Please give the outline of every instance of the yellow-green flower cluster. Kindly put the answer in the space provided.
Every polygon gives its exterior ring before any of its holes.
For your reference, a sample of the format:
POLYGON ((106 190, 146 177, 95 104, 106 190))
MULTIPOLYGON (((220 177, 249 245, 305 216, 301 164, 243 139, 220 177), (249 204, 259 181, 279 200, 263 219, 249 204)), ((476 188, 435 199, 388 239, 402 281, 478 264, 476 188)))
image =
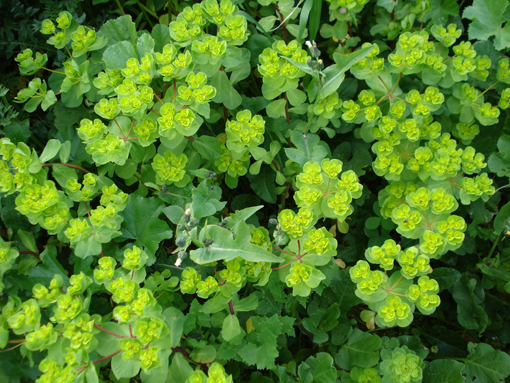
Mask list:
POLYGON ((76 296, 74 297, 69 294, 62 294, 57 297, 56 303, 53 307, 53 317, 49 318, 52 322, 61 323, 67 323, 71 321, 75 318, 82 313, 83 306, 82 297, 80 296, 76 296))
POLYGON ((414 284, 409 287, 406 292, 406 297, 416 304, 416 306, 420 312, 426 315, 431 315, 440 304, 440 299, 437 294, 439 291, 439 286, 436 280, 430 278, 426 276, 423 276, 418 279, 417 284, 414 284))
POLYGON ((162 76, 164 81, 169 81, 176 78, 183 78, 194 68, 194 62, 191 54, 188 50, 180 54, 173 44, 166 44, 163 48, 162 53, 155 53, 154 56, 156 62, 159 68, 157 71, 162 76))
POLYGON ((181 280, 180 287, 181 293, 186 294, 194 294, 197 288, 197 284, 202 280, 200 275, 198 274, 197 270, 191 267, 186 267, 183 271, 181 275, 181 280))
POLYGON ((10 247, 9 243, 5 242, 0 237, 0 294, 3 286, 2 281, 3 274, 10 270, 16 259, 19 255, 18 250, 10 247))
POLYGON ((421 382, 423 375, 422 369, 423 363, 422 359, 405 346, 401 348, 397 348, 392 351, 384 349, 381 353, 382 362, 380 364, 380 370, 383 375, 383 379, 387 378, 398 383, 404 383, 421 382))
POLYGON ((175 155, 172 151, 168 150, 163 155, 157 154, 153 157, 152 167, 156 173, 156 182, 161 185, 168 185, 174 183, 178 183, 185 178, 186 173, 185 168, 188 161, 187 157, 183 152, 179 155, 175 155))
POLYGON ((237 113, 235 121, 231 120, 227 121, 226 125, 227 143, 227 148, 237 153, 242 153, 246 147, 253 148, 262 144, 264 140, 265 122, 261 115, 256 115, 252 116, 252 113, 248 110, 244 110, 237 113))
POLYGON ((400 252, 397 256, 397 260, 401 268, 401 272, 403 277, 407 279, 412 279, 417 276, 421 276, 426 274, 430 272, 430 260, 428 256, 420 253, 418 249, 414 246, 400 252))
POLYGON ((400 253, 401 249, 400 245, 397 245, 394 240, 388 239, 384 243, 381 247, 377 246, 373 246, 369 248, 365 251, 365 256, 368 261, 373 264, 377 264, 385 270, 389 270, 393 269, 394 265, 394 261, 398 255, 400 253))
POLYGON ((84 175, 82 183, 78 182, 78 180, 74 177, 70 177, 66 182, 65 192, 72 200, 77 202, 90 201, 99 193, 100 186, 97 175, 92 173, 88 173, 84 175))
POLYGON ((263 83, 262 91, 265 97, 269 99, 273 99, 282 93, 291 89, 296 89, 298 86, 299 78, 304 76, 306 73, 282 57, 283 56, 299 63, 306 63, 310 58, 306 52, 296 40, 292 40, 287 44, 281 40, 273 43, 272 48, 266 48, 259 56, 259 63, 258 69, 263 78, 263 83))
POLYGON ((457 24, 449 24, 446 28, 442 25, 433 25, 431 29, 431 33, 443 46, 448 47, 452 46, 461 35, 463 30, 457 28, 457 24))
POLYGON ((123 252, 124 258, 123 262, 122 267, 128 270, 138 270, 142 268, 145 264, 148 257, 145 251, 144 251, 134 244, 132 249, 128 248, 123 252))
POLYGON ((76 378, 78 373, 74 367, 68 366, 64 367, 63 365, 58 364, 55 360, 50 358, 45 358, 47 359, 43 359, 39 365, 39 369, 43 374, 34 382, 39 383, 73 383, 76 378))
POLYGON ((317 269, 304 263, 294 262, 285 278, 286 285, 293 288, 293 295, 306 297, 306 296, 310 295, 311 290, 318 287, 321 281, 326 278, 324 274, 317 269))
POLYGON ((354 211, 350 204, 352 200, 360 197, 362 193, 362 186, 359 182, 357 175, 352 171, 348 171, 341 174, 343 164, 340 160, 334 159, 324 159, 320 164, 315 161, 306 162, 303 168, 303 172, 298 175, 296 179, 297 192, 293 195, 297 205, 312 210, 317 217, 324 216, 328 218, 335 218, 342 222, 354 211))
POLYGON ((63 335, 65 338, 70 340, 70 347, 73 349, 77 349, 82 348, 88 350, 93 344, 94 334, 99 331, 95 329, 94 324, 99 318, 95 317, 92 317, 88 314, 82 314, 71 323, 66 323, 64 326, 64 330, 63 335))
POLYGON ((386 300, 384 305, 380 306, 376 318, 376 322, 383 327, 392 327, 396 325, 400 327, 406 327, 412 322, 413 318, 411 307, 408 303, 402 300, 399 296, 395 295, 390 295, 386 300))
POLYGON ((193 73, 195 72, 191 72, 187 75, 185 80, 188 86, 181 85, 178 89, 178 93, 177 100, 185 105, 189 105, 191 109, 195 109, 202 104, 208 104, 211 99, 215 97, 217 89, 210 85, 206 85, 207 77, 204 72, 193 73))
POLYGON ((218 172, 222 173, 226 172, 228 176, 236 179, 241 176, 245 175, 248 171, 249 161, 251 157, 250 153, 247 151, 242 151, 241 156, 239 156, 235 153, 227 148, 223 143, 221 146, 222 153, 221 157, 214 161, 214 165, 218 172))
POLYGON ((285 209, 281 211, 278 215, 278 221, 282 230, 289 235, 290 239, 298 239, 302 237, 305 233, 311 229, 316 219, 312 211, 307 208, 300 208, 297 214, 289 209, 285 209))
POLYGON ((113 277, 117 262, 114 258, 110 257, 101 257, 98 261, 98 267, 94 269, 93 273, 94 279, 97 284, 101 284, 111 280, 113 277))

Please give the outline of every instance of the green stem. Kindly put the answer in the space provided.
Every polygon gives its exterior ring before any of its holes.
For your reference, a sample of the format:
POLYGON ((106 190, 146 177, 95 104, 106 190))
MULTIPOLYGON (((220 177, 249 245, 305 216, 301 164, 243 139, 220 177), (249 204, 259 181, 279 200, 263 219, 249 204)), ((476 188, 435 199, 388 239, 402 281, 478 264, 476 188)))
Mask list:
POLYGON ((487 259, 490 259, 495 250, 495 249, 501 238, 503 234, 503 230, 498 236, 493 244, 493 245, 487 257, 487 259))
POLYGON ((122 5, 121 5, 119 0, 115 0, 115 2, 116 2, 121 14, 124 15, 125 15, 124 9, 123 9, 122 5))

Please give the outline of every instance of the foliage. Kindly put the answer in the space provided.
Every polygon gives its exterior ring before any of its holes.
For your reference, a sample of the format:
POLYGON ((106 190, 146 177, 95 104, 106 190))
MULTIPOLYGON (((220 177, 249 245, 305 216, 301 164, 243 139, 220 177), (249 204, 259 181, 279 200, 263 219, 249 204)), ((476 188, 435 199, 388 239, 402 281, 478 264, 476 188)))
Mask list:
POLYGON ((344 382, 497 382, 509 377, 510 253, 505 245, 510 234, 508 110, 510 106, 510 59, 506 57, 508 0, 477 0, 465 7, 449 0, 378 1, 358 0, 286 0, 174 2, 136 0, 103 4, 101 14, 91 15, 89 2, 49 3, 41 15, 35 32, 14 59, 27 83, 10 103, 5 86, 0 88, 2 131, 0 146, 1 237, 0 242, 0 349, 0 378, 14 382, 122 382, 132 378, 146 383, 263 381, 344 382), (17 121, 19 114, 41 117, 50 129, 43 135, 27 120, 17 121))

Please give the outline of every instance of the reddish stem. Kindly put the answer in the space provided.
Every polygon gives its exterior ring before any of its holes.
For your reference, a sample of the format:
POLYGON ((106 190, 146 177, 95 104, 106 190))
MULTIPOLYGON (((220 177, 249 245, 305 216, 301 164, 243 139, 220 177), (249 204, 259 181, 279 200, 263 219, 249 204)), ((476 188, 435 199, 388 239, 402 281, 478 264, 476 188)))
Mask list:
POLYGON ((19 254, 29 254, 34 256, 40 260, 40 254, 37 253, 29 250, 22 250, 24 251, 19 251, 19 254))
POLYGON ((46 163, 41 165, 43 167, 49 167, 55 165, 61 165, 70 168, 76 169, 81 171, 87 174, 91 172, 79 166, 70 164, 58 163, 46 163))
POLYGON ((91 363, 96 364, 102 362, 109 359, 113 357, 122 351, 120 349, 115 352, 107 356, 97 360, 96 360, 91 363))
MULTIPOLYGON (((94 327, 103 332, 111 335, 116 337, 123 338, 127 338, 127 337, 110 331, 105 329, 102 327, 94 323, 94 327)), ((119 351, 120 353, 120 350, 119 351)))

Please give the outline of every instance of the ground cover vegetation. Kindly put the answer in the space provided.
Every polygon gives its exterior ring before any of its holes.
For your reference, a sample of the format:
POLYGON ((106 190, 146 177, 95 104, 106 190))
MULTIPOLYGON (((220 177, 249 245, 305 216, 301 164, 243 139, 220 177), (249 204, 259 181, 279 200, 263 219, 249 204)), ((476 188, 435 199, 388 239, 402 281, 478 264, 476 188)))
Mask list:
POLYGON ((0 33, 8 59, 1 63, 0 148, 0 379, 7 382, 70 383, 126 382, 167 383, 292 382, 319 383, 504 382, 510 374, 510 205, 508 192, 510 171, 510 58, 509 2, 505 0, 476 0, 469 4, 448 0, 284 0, 179 2, 150 0, 53 2, 40 0, 36 6, 13 1, 0 33))

